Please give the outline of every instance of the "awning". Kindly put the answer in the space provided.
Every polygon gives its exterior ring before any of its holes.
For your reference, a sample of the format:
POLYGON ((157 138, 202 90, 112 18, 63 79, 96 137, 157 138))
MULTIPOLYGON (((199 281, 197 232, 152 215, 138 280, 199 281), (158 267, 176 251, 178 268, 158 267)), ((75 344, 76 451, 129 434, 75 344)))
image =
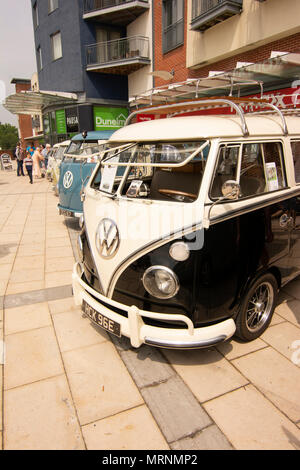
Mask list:
POLYGON ((59 105, 63 106, 67 104, 71 104, 77 102, 77 95, 72 93, 68 93, 45 91, 34 92, 32 91, 24 91, 11 95, 7 97, 4 103, 4 107, 9 111, 14 114, 27 114, 31 115, 38 114, 42 112, 43 108, 52 105, 59 105))
POLYGON ((45 136, 43 135, 45 134, 37 134, 39 135, 35 135, 24 138, 25 141, 43 140, 45 136))
POLYGON ((291 86, 300 87, 300 53, 278 53, 268 59, 258 63, 248 63, 231 71, 225 72, 214 72, 210 76, 202 78, 189 79, 183 82, 175 83, 171 83, 155 88, 146 91, 129 99, 130 106, 151 105, 167 104, 174 102, 212 96, 242 96, 259 93, 262 95, 267 91, 285 87, 288 83, 291 86))

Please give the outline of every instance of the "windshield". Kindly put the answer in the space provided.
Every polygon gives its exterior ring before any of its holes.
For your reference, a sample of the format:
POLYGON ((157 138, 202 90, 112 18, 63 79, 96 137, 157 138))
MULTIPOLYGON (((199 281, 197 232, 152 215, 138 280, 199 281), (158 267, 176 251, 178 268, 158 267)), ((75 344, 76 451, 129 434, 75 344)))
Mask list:
POLYGON ((68 156, 72 155, 73 156, 77 156, 84 157, 99 153, 99 148, 98 141, 92 142, 74 141, 72 142, 71 142, 66 152, 67 157, 68 156))
POLYGON ((54 155, 54 158, 57 159, 62 159, 65 151, 66 150, 66 146, 59 146, 56 151, 54 155))
POLYGON ((107 150, 101 165, 94 176, 91 186, 110 195, 119 195, 129 198, 138 198, 158 200, 175 200, 183 202, 193 202, 197 197, 209 150, 209 141, 185 142, 168 142, 134 143, 121 147, 107 150))

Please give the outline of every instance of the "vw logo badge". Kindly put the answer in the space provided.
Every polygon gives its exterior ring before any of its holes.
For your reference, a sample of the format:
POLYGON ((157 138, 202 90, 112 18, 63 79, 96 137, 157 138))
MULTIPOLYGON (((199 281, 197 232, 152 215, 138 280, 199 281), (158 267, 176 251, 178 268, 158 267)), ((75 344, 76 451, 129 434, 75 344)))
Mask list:
POLYGON ((64 176, 63 180, 63 184, 64 188, 68 189, 72 186, 73 180, 73 175, 71 171, 67 171, 64 176))
POLYGON ((105 218, 100 221, 96 233, 96 246, 99 253, 101 257, 106 258, 112 258, 116 253, 119 247, 120 240, 119 233, 117 226, 114 221, 108 218, 105 218))

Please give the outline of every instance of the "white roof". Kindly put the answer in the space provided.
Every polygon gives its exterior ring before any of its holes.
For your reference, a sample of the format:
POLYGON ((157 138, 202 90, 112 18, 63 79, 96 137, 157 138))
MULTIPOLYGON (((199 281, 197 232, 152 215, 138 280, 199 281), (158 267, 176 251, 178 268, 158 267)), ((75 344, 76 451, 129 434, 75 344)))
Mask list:
POLYGON ((69 145, 71 141, 69 140, 65 140, 67 141, 60 142, 54 145, 53 147, 56 148, 64 146, 68 146, 69 145))
MULTIPOLYGON (((203 139, 220 137, 224 138, 231 137, 243 137, 242 123, 239 117, 228 115, 210 115, 206 116, 189 116, 160 119, 133 124, 125 126, 113 133, 109 140, 113 142, 144 141, 153 141, 162 140, 166 141, 203 139)), ((282 122, 279 116, 271 114, 265 114, 263 115, 253 115, 245 116, 245 120, 249 130, 249 136, 283 136, 283 131, 282 122)), ((300 117, 294 116, 285 116, 289 135, 300 134, 300 117)))

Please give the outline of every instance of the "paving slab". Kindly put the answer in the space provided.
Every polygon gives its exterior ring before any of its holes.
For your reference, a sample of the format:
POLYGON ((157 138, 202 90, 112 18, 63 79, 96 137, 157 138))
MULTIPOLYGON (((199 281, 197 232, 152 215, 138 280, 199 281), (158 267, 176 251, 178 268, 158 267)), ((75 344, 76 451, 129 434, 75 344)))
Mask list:
POLYGON ((38 303, 27 305, 21 305, 23 306, 7 309, 6 307, 5 314, 5 334, 7 335, 11 334, 43 327, 52 325, 51 318, 47 302, 38 303))
POLYGON ((252 385, 248 385, 204 404, 204 407, 211 417, 237 450, 300 450, 300 430, 288 419, 266 398, 252 385))
POLYGON ((141 392, 151 412, 163 433, 168 443, 170 443, 191 435, 203 429, 212 423, 210 418, 200 405, 194 396, 177 375, 162 383, 142 388, 141 392))
POLYGON ((143 405, 132 409, 128 410, 118 414, 90 424, 82 428, 83 433, 86 444, 88 450, 145 450, 169 450, 169 446, 163 436, 147 407, 143 405))
POLYGON ((247 384, 248 380, 233 367, 219 352, 214 349, 207 350, 179 351, 166 350, 164 353, 179 375, 193 393, 200 403, 204 402, 211 399, 247 384))
POLYGON ((78 310, 73 310, 59 314, 53 316, 53 322, 59 344, 60 351, 64 352, 104 342, 109 340, 108 334, 104 331, 92 326, 88 318, 83 318, 82 313, 78 310))
POLYGON ((5 339, 6 351, 6 360, 4 374, 4 388, 5 390, 47 378, 53 376, 63 374, 63 367, 58 347, 52 326, 32 330, 14 334, 7 335, 5 339))
POLYGON ((209 450, 233 450, 232 446, 225 436, 219 429, 216 425, 212 425, 208 427, 197 433, 192 437, 185 438, 175 442, 171 444, 171 450, 186 450, 190 451, 209 450))
POLYGON ((4 396, 5 402, 5 423, 4 446, 4 450, 80 450, 85 449, 84 442, 67 382, 64 376, 60 376, 51 378, 6 391, 4 396))
MULTIPOLYGON (((300 340, 300 328, 288 322, 285 322, 278 325, 273 326, 268 328, 262 336, 263 340, 286 357, 291 360, 295 352, 294 347, 300 340)), ((300 361, 296 361, 299 363, 297 364, 300 368, 300 361)))
POLYGON ((137 388, 111 342, 106 342, 63 353, 64 364, 81 425, 87 424, 129 409, 144 403, 142 398, 137 388))
POLYGON ((290 361, 284 357, 279 353, 271 348, 267 348, 232 361, 236 368, 256 386, 263 395, 269 399, 272 403, 295 423, 300 421, 300 369, 290 361))

